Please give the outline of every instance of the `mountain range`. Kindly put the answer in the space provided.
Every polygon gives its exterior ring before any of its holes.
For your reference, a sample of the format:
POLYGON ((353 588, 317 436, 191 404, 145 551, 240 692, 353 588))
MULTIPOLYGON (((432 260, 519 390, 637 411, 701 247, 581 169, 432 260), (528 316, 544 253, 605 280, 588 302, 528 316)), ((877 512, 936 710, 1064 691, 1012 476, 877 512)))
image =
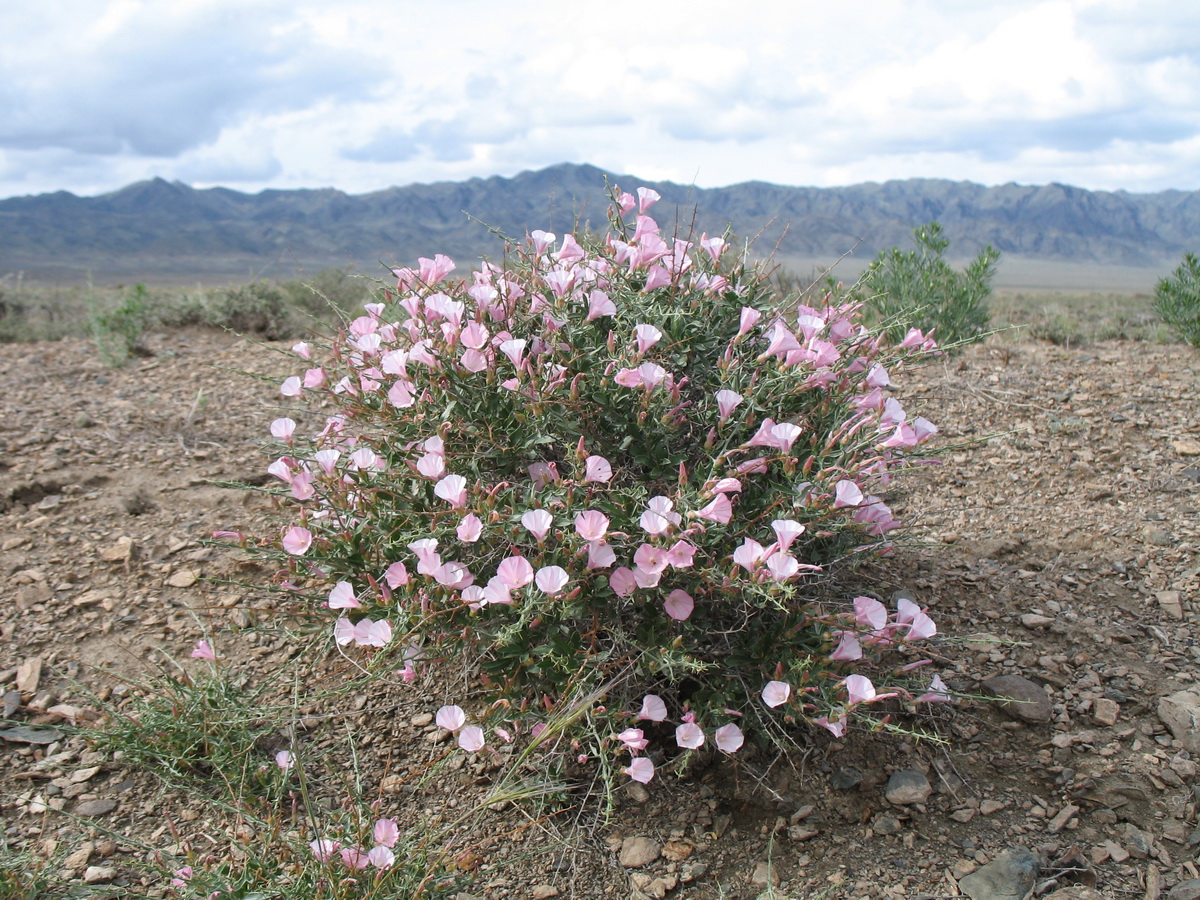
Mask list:
POLYGON ((446 253, 465 266, 482 256, 500 257, 504 245, 495 232, 518 238, 536 227, 561 233, 580 227, 606 229, 607 183, 629 190, 647 185, 663 196, 652 213, 668 231, 722 233, 728 225, 740 239, 752 239, 752 252, 795 265, 827 265, 852 250, 858 269, 887 246, 910 246, 912 229, 933 219, 942 222, 953 258, 970 258, 989 242, 1003 253, 1007 264, 1099 271, 1157 273, 1173 268, 1185 252, 1200 250, 1200 191, 1145 194, 1092 191, 1060 184, 987 186, 946 180, 910 179, 833 188, 791 187, 758 182, 708 189, 615 175, 587 165, 564 164, 513 176, 398 187, 353 196, 336 189, 267 190, 252 195, 220 187, 201 189, 156 178, 91 198, 64 192, 0 200, 0 277, 19 272, 32 279, 72 280, 223 281, 253 277, 288 277, 334 265, 382 274, 381 264, 412 264, 418 257, 446 253))

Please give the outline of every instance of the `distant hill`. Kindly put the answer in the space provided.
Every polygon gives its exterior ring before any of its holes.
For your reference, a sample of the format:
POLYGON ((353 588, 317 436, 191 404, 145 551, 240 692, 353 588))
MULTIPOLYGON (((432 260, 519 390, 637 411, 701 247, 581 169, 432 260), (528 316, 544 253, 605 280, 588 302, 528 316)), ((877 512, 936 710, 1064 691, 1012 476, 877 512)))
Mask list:
POLYGON ((626 189, 650 185, 664 197, 653 213, 669 229, 722 232, 728 223, 741 238, 755 238, 754 249, 795 265, 829 263, 852 249, 859 268, 884 247, 909 245, 912 228, 936 218, 943 224, 955 257, 970 257, 988 242, 1034 271, 1052 266, 1095 272, 1099 266, 1149 275, 1175 267, 1184 252, 1200 250, 1200 191, 1147 194, 1095 192, 1063 185, 986 187, 968 182, 916 179, 833 188, 801 188, 753 182, 709 190, 609 173, 591 166, 564 164, 515 176, 397 187, 355 196, 334 189, 265 191, 251 195, 223 188, 199 189, 155 178, 98 197, 81 197, 65 192, 0 200, 0 276, 18 271, 33 279, 83 280, 89 273, 98 280, 205 281, 288 276, 329 266, 351 266, 368 273, 382 272, 379 262, 407 264, 442 251, 466 266, 482 255, 498 258, 503 245, 481 222, 515 238, 536 227, 562 232, 581 222, 603 230, 607 205, 605 179, 626 189))

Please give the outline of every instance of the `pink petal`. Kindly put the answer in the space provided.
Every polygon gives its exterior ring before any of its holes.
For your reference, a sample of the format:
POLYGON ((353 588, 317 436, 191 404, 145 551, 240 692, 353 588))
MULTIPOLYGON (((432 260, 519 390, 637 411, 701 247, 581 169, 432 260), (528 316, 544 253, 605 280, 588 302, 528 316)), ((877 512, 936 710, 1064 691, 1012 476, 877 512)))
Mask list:
POLYGON ((299 556, 304 554, 311 547, 313 536, 309 530, 300 526, 292 526, 285 533, 282 540, 283 549, 289 554, 299 556))
POLYGON ((400 833, 396 819, 392 818, 381 818, 375 822, 373 829, 373 836, 376 843, 391 848, 399 841, 400 833))
POLYGON ((478 540, 481 535, 483 522, 474 514, 472 513, 463 517, 456 528, 456 532, 460 540, 467 543, 472 543, 478 540))
POLYGON ((768 707, 775 708, 787 702, 791 694, 791 688, 790 684, 779 681, 770 681, 763 689, 761 695, 763 701, 768 707))
POLYGON ((350 583, 343 581, 337 583, 328 596, 328 608, 335 609, 358 608, 362 605, 355 595, 353 587, 350 583))
POLYGON ((520 520, 522 524, 536 539, 539 543, 543 541, 548 533, 553 523, 553 517, 544 509, 533 509, 525 512, 520 520))
POLYGON ((194 658, 198 658, 212 661, 216 661, 215 653, 207 640, 198 640, 190 655, 194 658))
POLYGON ((479 726, 471 726, 464 727, 458 737, 458 743, 460 747, 468 752, 476 752, 481 749, 486 743, 483 731, 479 726))
POLYGON ((457 731, 462 728, 466 720, 465 712, 458 705, 447 705, 440 708, 437 712, 435 718, 436 724, 440 727, 453 732, 457 731))
POLYGON ((588 456, 585 462, 585 474, 584 481, 589 482, 606 483, 612 478, 612 470, 610 464, 604 457, 596 455, 588 456))
POLYGON ((591 542, 600 541, 606 534, 609 524, 609 518, 602 513, 590 510, 578 514, 575 519, 575 528, 578 534, 586 541, 591 542))
POLYGON ((627 567, 620 567, 612 572, 609 578, 609 584, 613 591, 620 597, 627 597, 634 591, 637 586, 637 582, 636 577, 633 571, 627 567))
POLYGON ((644 697, 642 706, 636 718, 639 720, 645 720, 657 722, 664 721, 667 717, 668 713, 667 708, 663 700, 657 695, 649 694, 644 697))
POLYGON ((870 679, 865 676, 855 674, 847 677, 843 683, 847 690, 849 704, 872 701, 876 696, 876 691, 870 679))
POLYGON ((566 586, 569 580, 569 574, 561 567, 556 565, 541 568, 536 572, 535 580, 537 587, 548 595, 555 596, 566 586))
POLYGON ((739 750, 744 744, 744 736, 740 728, 735 723, 728 723, 714 731, 714 741, 720 751, 732 754, 739 750))
POLYGON ((682 748, 687 749, 697 749, 704 745, 705 739, 704 733, 700 727, 690 722, 685 722, 677 727, 675 736, 677 745, 682 748))
POLYGON ((631 761, 630 765, 623 770, 633 780, 644 784, 648 783, 653 779, 655 770, 652 762, 647 757, 639 757, 631 761))
POLYGON ((512 556, 501 562, 497 571, 497 577, 511 590, 519 589, 533 581, 534 577, 534 571, 530 563, 522 557, 512 556))
POLYGON ((684 591, 676 589, 669 594, 664 604, 664 610, 668 616, 678 621, 684 621, 688 619, 694 610, 694 602, 692 597, 684 591))
POLYGON ((732 506, 727 494, 718 494, 714 500, 703 508, 695 512, 695 516, 721 524, 728 524, 732 517, 732 506))

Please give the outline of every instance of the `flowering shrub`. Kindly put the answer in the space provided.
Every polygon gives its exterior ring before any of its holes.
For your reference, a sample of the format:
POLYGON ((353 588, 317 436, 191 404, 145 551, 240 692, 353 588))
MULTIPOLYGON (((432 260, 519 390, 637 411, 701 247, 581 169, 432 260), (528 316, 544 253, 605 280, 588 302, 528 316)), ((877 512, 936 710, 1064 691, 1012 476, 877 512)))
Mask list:
POLYGON ((439 710, 438 721, 471 753, 493 740, 508 740, 557 702, 592 697, 586 717, 601 742, 572 745, 577 757, 625 758, 629 776, 647 782, 655 771, 646 749, 654 736, 683 748, 737 752, 747 733, 786 717, 816 722, 841 735, 849 715, 883 698, 866 676, 845 669, 868 651, 933 635, 930 617, 906 600, 892 613, 868 597, 842 607, 813 600, 829 564, 860 551, 885 550, 897 521, 878 491, 936 429, 926 418, 909 416, 887 388, 906 362, 938 352, 915 328, 893 346, 861 325, 859 305, 788 306, 722 237, 668 238, 647 211, 658 195, 643 189, 614 197, 613 231, 601 240, 535 231, 500 265, 485 262, 465 280, 450 280, 455 264, 443 255, 394 272, 398 283, 336 336, 319 362, 307 342, 294 348, 308 367, 283 381, 281 394, 333 407, 316 434, 301 437, 294 419, 278 418, 270 429, 286 450, 270 467, 292 504, 295 518, 261 548, 285 561, 282 577, 304 602, 328 608, 333 638, 348 651, 396 659, 406 680, 426 661, 455 659, 472 668, 495 702, 474 721, 454 702, 439 710))

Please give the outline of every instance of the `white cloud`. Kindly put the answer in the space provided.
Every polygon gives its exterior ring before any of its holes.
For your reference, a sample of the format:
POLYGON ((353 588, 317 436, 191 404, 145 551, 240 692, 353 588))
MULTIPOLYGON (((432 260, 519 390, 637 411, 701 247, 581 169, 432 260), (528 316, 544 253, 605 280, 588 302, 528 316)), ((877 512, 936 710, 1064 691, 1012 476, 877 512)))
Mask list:
POLYGON ((617 15, 611 4, 579 0, 568 16, 534 1, 446 0, 433 16, 421 0, 346 0, 335 8, 305 0, 46 1, 0 8, 0 196, 62 187, 89 194, 155 174, 246 189, 334 185, 357 193, 402 183, 507 174, 566 160, 708 186, 751 180, 824 185, 916 176, 1026 183, 1052 181, 1135 190, 1200 187, 1200 6, 1169 0, 878 0, 848 13, 820 0, 762 2, 743 12, 716 0, 666 0, 617 15))

